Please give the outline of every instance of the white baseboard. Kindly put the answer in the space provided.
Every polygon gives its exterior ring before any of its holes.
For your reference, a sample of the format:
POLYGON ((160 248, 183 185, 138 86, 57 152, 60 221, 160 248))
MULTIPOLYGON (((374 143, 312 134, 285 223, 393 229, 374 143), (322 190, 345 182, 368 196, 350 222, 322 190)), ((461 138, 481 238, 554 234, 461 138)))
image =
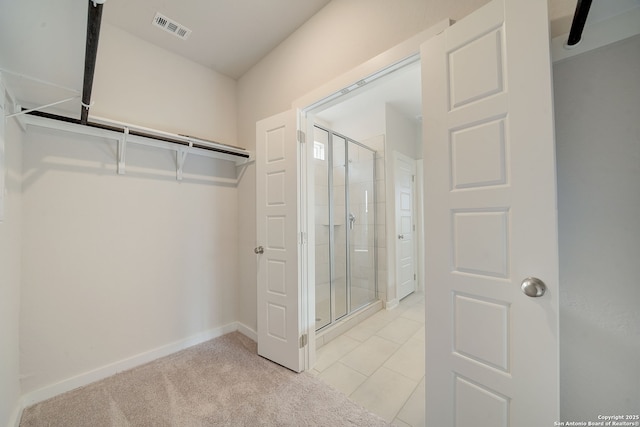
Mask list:
POLYGON ((15 426, 18 426, 22 409, 37 403, 105 378, 187 348, 210 340, 231 332, 238 331, 244 335, 255 340, 257 336, 256 332, 239 322, 234 322, 223 326, 199 333, 190 337, 148 351, 72 377, 25 394, 21 399, 21 407, 17 409, 15 426))
POLYGON ((390 310, 394 309, 398 307, 400 302, 399 301, 397 298, 395 298, 389 301, 385 301, 385 308, 386 310, 390 310))
POLYGON ((10 419, 8 425, 8 427, 19 427, 23 410, 24 410, 24 406, 22 406, 18 401, 19 405, 15 408, 11 418, 10 419))
POLYGON ((257 332, 254 330, 245 325, 240 322, 236 322, 237 326, 237 331, 249 338, 257 342, 257 332))

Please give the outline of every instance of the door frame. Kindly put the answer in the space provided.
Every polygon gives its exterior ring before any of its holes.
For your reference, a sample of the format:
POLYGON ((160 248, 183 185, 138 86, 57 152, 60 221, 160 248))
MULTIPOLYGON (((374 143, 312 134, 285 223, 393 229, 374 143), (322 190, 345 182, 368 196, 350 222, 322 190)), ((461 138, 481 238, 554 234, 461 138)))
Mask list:
POLYGON ((306 142, 300 146, 300 192, 299 197, 301 234, 307 239, 306 250, 299 262, 302 274, 301 293, 302 331, 308 338, 305 348, 305 370, 311 369, 315 364, 316 347, 315 342, 315 264, 309 260, 315 260, 315 231, 308 220, 308 213, 313 211, 315 201, 314 197, 313 180, 308 179, 309 165, 313 164, 313 147, 312 140, 314 120, 314 112, 330 107, 366 90, 367 85, 400 69, 407 65, 420 61, 420 47, 422 43, 445 30, 453 24, 453 20, 445 19, 405 41, 367 61, 294 101, 291 105, 297 116, 298 139, 306 142))

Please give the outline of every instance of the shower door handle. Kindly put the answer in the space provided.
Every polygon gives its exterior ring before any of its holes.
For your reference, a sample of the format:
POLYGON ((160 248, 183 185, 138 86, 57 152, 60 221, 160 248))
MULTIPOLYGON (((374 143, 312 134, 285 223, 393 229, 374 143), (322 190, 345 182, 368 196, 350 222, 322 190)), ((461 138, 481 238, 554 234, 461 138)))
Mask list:
POLYGON ((349 227, 352 231, 353 230, 356 219, 355 215, 353 213, 349 213, 349 218, 348 216, 349 223, 349 227))

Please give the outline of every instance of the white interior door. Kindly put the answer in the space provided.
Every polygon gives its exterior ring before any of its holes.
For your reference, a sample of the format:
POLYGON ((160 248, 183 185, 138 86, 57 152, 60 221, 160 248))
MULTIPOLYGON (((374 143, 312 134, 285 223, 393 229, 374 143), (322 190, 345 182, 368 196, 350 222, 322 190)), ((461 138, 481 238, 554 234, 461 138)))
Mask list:
POLYGON ((301 343, 301 286, 299 261, 301 245, 298 239, 300 235, 298 193, 298 145, 296 141, 296 118, 292 110, 257 122, 256 140, 257 245, 256 252, 258 258, 257 275, 258 354, 299 373, 304 368, 304 356, 301 343))
POLYGON ((396 281, 398 288, 398 301, 416 290, 417 273, 416 268, 416 251, 414 209, 415 167, 415 160, 395 151, 394 162, 395 188, 396 237, 396 281))
MULTIPOLYGON (((422 45, 425 180, 426 344, 426 424, 430 426, 525 427, 552 426, 559 418, 558 373, 558 274, 555 157, 547 1, 494 0, 422 45), (548 288, 541 297, 529 297, 521 289, 521 282, 530 275, 540 278, 548 288)), ((526 290, 536 291, 533 281, 526 290)))

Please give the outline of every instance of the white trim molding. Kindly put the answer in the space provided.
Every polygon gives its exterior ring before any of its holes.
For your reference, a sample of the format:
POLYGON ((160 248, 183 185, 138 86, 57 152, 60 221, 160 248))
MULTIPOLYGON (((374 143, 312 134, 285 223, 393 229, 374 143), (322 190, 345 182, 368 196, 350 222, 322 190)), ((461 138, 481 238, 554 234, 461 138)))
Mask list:
POLYGON ((385 301, 385 309, 388 310, 392 310, 398 307, 400 303, 399 299, 398 298, 394 298, 394 299, 387 301, 385 301))
POLYGON ((9 422, 8 427, 19 427, 21 420, 22 414, 25 407, 25 406, 21 404, 15 408, 11 418, 10 418, 9 422))

